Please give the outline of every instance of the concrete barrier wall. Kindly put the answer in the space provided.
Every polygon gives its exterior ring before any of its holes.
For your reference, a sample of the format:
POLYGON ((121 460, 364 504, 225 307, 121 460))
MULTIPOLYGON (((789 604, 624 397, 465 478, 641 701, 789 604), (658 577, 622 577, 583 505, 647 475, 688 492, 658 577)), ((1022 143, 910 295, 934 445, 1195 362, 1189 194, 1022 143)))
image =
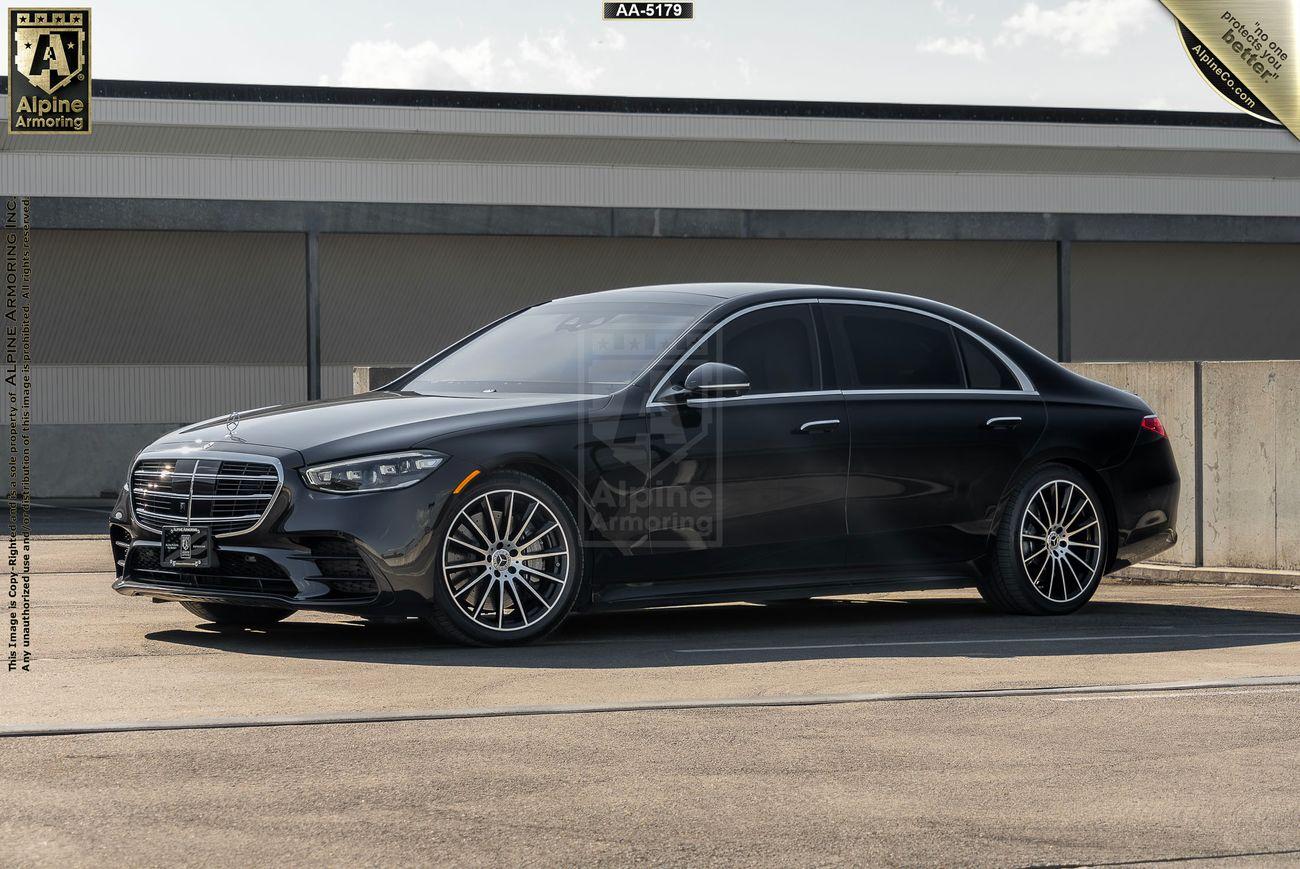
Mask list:
POLYGON ((1085 363, 1069 365, 1080 374, 1140 394, 1159 414, 1171 438, 1183 481, 1179 521, 1180 544, 1158 560, 1179 565, 1270 571, 1300 571, 1300 360, 1268 361, 1085 363))
POLYGON ((1300 361, 1203 362, 1202 367, 1204 509, 1203 537, 1205 564, 1289 570, 1300 570, 1300 361))
POLYGON ((388 366, 372 366, 362 367, 353 367, 353 394, 358 394, 376 389, 390 382, 410 370, 411 366, 400 367, 388 366))
MULTIPOLYGON (((1300 571, 1300 360, 1231 362, 1105 362, 1075 363, 1067 366, 1085 376, 1138 394, 1159 414, 1169 436, 1182 479, 1178 523, 1180 542, 1157 561, 1180 566, 1283 571, 1300 571)), ((353 389, 360 393, 388 382, 402 370, 390 368, 355 368, 353 389)))

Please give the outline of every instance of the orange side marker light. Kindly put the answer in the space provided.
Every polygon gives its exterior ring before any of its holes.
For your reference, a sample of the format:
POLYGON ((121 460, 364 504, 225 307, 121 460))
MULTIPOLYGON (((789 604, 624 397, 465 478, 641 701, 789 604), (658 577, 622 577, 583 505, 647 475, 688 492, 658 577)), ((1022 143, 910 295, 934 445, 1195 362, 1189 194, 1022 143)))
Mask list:
POLYGON ((463 479, 453 491, 453 494, 459 494, 474 478, 480 474, 480 470, 476 469, 463 479))

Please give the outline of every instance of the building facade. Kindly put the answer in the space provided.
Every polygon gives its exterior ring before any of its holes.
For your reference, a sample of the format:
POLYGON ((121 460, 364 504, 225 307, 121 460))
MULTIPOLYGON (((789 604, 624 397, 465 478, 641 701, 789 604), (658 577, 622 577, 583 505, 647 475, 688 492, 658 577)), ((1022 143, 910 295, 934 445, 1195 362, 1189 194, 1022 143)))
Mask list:
POLYGON ((115 488, 136 448, 171 427, 237 409, 350 392, 352 366, 414 364, 485 320, 551 297, 618 286, 700 280, 804 281, 910 292, 957 304, 994 321, 1056 357, 1075 361, 1300 358, 1300 144, 1285 130, 1236 114, 554 96, 97 81, 93 135, 0 137, 0 184, 6 194, 30 197, 33 247, 34 493, 46 497, 88 497, 115 488), (95 456, 73 469, 62 459, 71 449, 95 456))

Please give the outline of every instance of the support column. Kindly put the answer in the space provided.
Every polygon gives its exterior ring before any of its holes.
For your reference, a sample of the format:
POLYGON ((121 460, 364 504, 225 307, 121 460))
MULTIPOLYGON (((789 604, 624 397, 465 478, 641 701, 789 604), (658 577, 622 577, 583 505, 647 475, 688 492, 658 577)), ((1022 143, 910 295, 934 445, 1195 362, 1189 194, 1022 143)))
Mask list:
POLYGON ((306 284, 307 370, 307 399, 312 400, 321 398, 321 357, 318 247, 318 233, 310 230, 306 235, 306 284))
POLYGON ((1057 319, 1058 361, 1065 362, 1072 361, 1071 342, 1071 301, 1070 290, 1071 268, 1071 241, 1066 239, 1056 241, 1057 285, 1057 319))

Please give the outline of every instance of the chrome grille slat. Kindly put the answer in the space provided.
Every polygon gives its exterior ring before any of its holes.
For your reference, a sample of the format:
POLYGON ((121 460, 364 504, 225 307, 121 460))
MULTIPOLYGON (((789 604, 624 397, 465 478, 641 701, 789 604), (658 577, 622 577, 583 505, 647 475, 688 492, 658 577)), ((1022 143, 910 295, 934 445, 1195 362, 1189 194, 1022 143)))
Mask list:
POLYGON ((224 479, 240 481, 247 480, 255 480, 278 481, 280 477, 273 475, 255 475, 213 474, 174 472, 164 473, 160 472, 156 473, 145 470, 136 470, 135 476, 149 476, 160 479, 188 479, 192 478, 205 479, 224 479))
POLYGON ((197 494, 191 496, 184 494, 159 491, 152 491, 136 488, 132 491, 138 495, 147 497, 158 496, 187 499, 192 498, 198 500, 233 500, 256 499, 268 499, 272 497, 272 493, 248 494, 217 494, 213 495, 197 494))
POLYGON ((136 513, 152 517, 174 521, 181 520, 185 523, 207 524, 227 522, 250 521, 260 520, 261 514, 237 516, 203 517, 184 517, 152 512, 138 507, 136 513))
POLYGON ((199 452, 169 456, 160 451, 140 458, 132 470, 130 491, 132 508, 139 525, 159 532, 162 526, 187 525, 209 527, 215 536, 224 537, 250 532, 264 520, 282 485, 282 470, 278 462, 267 457, 221 452, 199 452))

